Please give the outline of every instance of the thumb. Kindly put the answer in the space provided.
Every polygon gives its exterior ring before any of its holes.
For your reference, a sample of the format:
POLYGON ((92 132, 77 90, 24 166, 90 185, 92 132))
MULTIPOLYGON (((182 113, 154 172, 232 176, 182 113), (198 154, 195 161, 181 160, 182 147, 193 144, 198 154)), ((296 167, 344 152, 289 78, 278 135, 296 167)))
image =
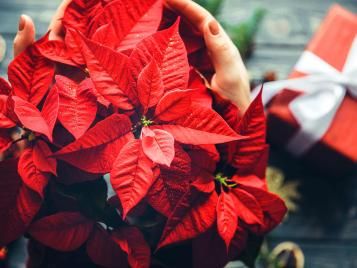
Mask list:
POLYGON ((20 18, 18 26, 18 31, 13 42, 14 54, 15 57, 21 53, 29 46, 34 43, 35 39, 35 28, 34 24, 32 20, 29 16, 25 15, 21 15, 20 18))

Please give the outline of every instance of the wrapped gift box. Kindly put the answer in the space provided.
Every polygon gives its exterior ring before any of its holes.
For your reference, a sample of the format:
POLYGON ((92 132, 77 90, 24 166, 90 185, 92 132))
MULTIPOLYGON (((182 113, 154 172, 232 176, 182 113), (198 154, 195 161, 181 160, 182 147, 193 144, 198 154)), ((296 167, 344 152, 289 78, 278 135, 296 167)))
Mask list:
MULTIPOLYGON (((305 151, 301 155, 299 152, 299 157, 326 174, 335 175, 342 175, 347 173, 355 168, 357 160, 357 98, 347 93, 334 116, 326 132, 305 151)), ((357 40, 357 15, 353 14, 337 5, 333 5, 317 32, 305 50, 312 53, 339 71, 342 71, 350 54, 352 44, 357 40)), ((296 98, 305 93, 285 88, 278 93, 269 103, 268 114, 268 140, 273 144, 280 146, 288 147, 294 136, 301 129, 301 125, 293 114, 289 105, 296 98)), ((306 78, 307 74, 294 70, 289 78, 290 79, 298 78, 302 77, 306 78)), ((355 67, 357 71, 357 59, 355 59, 355 67)), ((294 149, 288 149, 294 154, 294 149)), ((269 91, 269 85, 265 90, 269 91)), ((310 67, 314 69, 314 64, 310 67)), ((354 78, 357 79, 357 74, 354 78)))

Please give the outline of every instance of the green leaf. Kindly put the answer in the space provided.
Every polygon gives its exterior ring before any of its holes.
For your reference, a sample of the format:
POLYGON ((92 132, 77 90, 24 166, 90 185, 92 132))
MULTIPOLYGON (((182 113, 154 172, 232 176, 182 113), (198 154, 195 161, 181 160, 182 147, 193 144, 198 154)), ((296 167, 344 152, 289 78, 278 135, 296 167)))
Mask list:
POLYGON ((285 177, 282 171, 276 168, 272 167, 268 167, 266 175, 269 191, 270 191, 280 196, 284 201, 287 207, 290 212, 294 212, 298 210, 297 202, 301 197, 298 188, 300 183, 296 181, 292 181, 286 182, 285 177))
POLYGON ((214 16, 216 16, 218 13, 223 3, 223 0, 196 0, 197 3, 205 8, 214 16))

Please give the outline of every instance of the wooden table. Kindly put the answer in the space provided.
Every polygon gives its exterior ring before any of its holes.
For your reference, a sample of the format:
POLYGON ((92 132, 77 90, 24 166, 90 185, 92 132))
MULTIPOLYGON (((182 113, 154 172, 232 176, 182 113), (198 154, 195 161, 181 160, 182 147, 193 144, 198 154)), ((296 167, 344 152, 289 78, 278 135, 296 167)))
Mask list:
MULTIPOLYGON (((306 267, 317 268, 352 268, 357 267, 357 175, 345 178, 326 178, 318 175, 284 153, 273 148, 270 163, 274 166, 281 168, 288 179, 301 181, 300 191, 303 197, 300 203, 300 209, 298 213, 290 215, 286 221, 269 236, 273 245, 286 240, 297 242, 302 248, 306 258, 306 267)), ((230 22, 238 22, 249 16, 255 7, 264 7, 268 12, 256 39, 256 49, 252 57, 247 63, 248 68, 252 76, 258 78, 267 70, 275 70, 281 79, 286 77, 331 4, 331 0, 301 0, 297 1, 289 0, 227 0, 221 12, 221 17, 230 22)), ((33 17, 39 33, 46 33, 48 22, 60 0, 54 0, 49 1, 39 0, 25 1, 21 0, 0 0, 0 32, 6 41, 8 47, 4 61, 0 63, 0 75, 5 76, 7 66, 12 56, 12 40, 17 30, 17 22, 20 14, 24 13, 33 17)), ((357 13, 357 0, 341 0, 337 2, 357 13)))

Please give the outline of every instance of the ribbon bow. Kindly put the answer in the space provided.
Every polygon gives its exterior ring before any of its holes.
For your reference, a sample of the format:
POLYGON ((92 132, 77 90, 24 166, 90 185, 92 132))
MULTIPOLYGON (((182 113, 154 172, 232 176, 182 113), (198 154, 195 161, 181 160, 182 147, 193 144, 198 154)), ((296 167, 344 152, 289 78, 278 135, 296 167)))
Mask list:
MULTIPOLYGON (((285 88, 292 89, 306 93, 297 97, 289 104, 289 108, 300 126, 300 130, 294 135, 287 145, 287 149, 296 156, 300 156, 310 149, 313 145, 321 139, 328 130, 346 94, 349 93, 352 97, 357 98, 357 34, 353 42, 343 69, 341 72, 311 52, 305 51, 296 65, 294 69, 308 75, 301 78, 265 83, 264 87, 263 96, 263 102, 265 105, 277 94, 285 88)), ((256 88, 252 94, 257 95, 258 89, 256 88)))

